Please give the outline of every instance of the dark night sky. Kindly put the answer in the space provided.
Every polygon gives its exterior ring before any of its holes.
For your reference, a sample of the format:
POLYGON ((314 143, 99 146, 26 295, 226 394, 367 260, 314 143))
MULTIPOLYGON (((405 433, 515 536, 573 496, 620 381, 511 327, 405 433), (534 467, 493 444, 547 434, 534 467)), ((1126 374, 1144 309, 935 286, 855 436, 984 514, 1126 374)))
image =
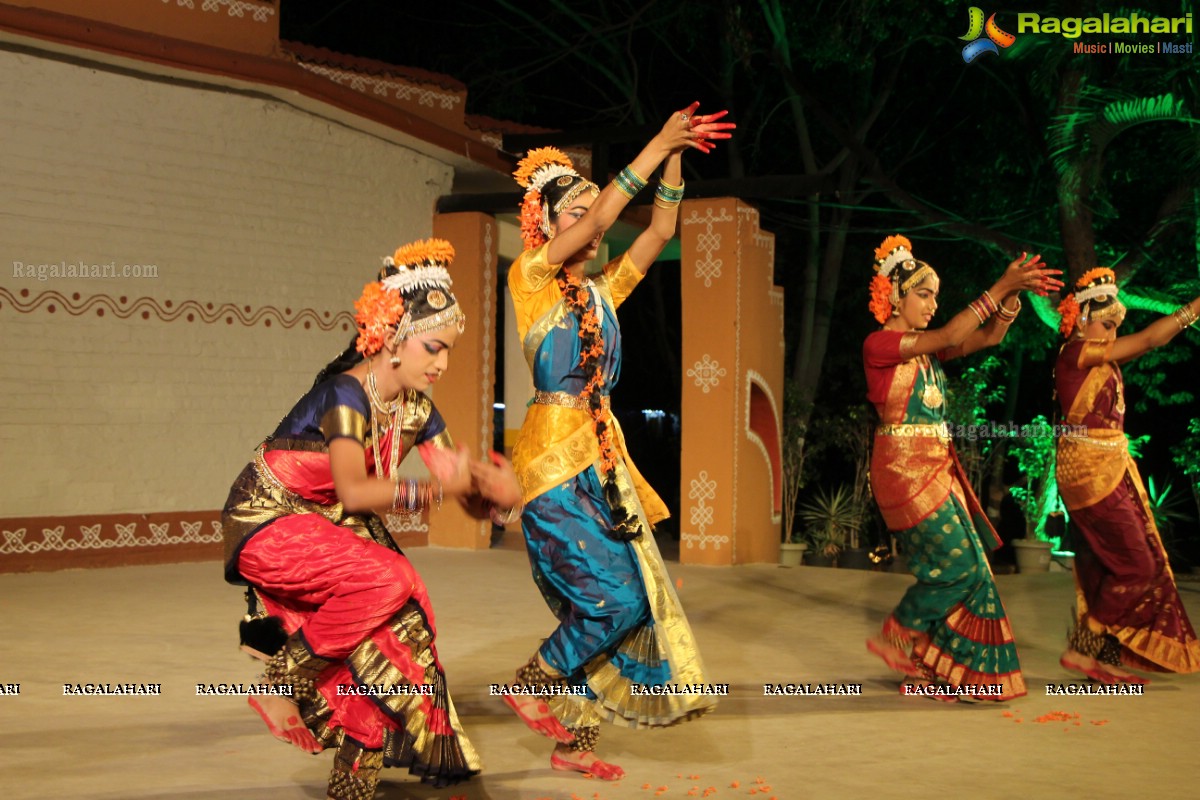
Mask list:
MULTIPOLYGON (((547 49, 522 19, 495 0, 401 3, 390 0, 281 0, 281 37, 337 51, 450 75, 468 86, 467 112, 564 130, 632 124, 630 98, 617 97, 592 68, 572 58, 543 63, 522 73, 504 71, 516 64, 531 63, 547 49)), ((900 179, 921 196, 950 206, 966 197, 962 186, 981 178, 988 136, 1020 135, 1019 123, 1002 111, 1014 97, 982 95, 984 70, 1002 70, 1001 62, 991 61, 966 70, 957 58, 959 23, 935 15, 938 30, 922 32, 929 43, 918 50, 916 85, 905 86, 895 103, 903 109, 888 120, 890 141, 903 134, 906 122, 930 122, 934 138, 912 145, 923 149, 900 179), (980 104, 994 105, 981 114, 980 104)), ((679 363, 664 357, 663 347, 628 346, 656 334, 639 320, 654 312, 654 291, 662 297, 670 328, 678 330, 678 264, 667 264, 652 271, 658 287, 636 293, 621 315, 627 338, 625 373, 614 402, 617 407, 678 409, 679 363)), ((717 108, 713 83, 697 85, 694 76, 682 75, 660 47, 632 46, 628 55, 638 63, 637 99, 651 122, 697 98, 710 110, 717 108)), ((858 402, 862 398, 860 344, 871 326, 866 314, 847 316, 839 311, 838 328, 826 362, 826 403, 858 402)), ((790 310, 799 294, 793 277, 805 243, 802 204, 762 203, 764 226, 777 234, 777 281, 787 288, 790 310)), ((1198 413, 1194 404, 1133 413, 1130 433, 1152 433, 1143 473, 1166 475, 1174 470, 1167 447, 1182 437, 1189 417, 1198 413)), ((984 282, 983 269, 1000 274, 996 258, 934 233, 921 256, 934 263, 951 263, 955 277, 966 276, 971 285, 984 282)), ((876 209, 856 215, 846 259, 869 252, 890 227, 912 222, 877 195, 869 205, 876 209)), ((1045 360, 1025 359, 1019 397, 1024 419, 1050 411, 1048 351, 1045 360)), ((787 126, 759 126, 737 132, 767 155, 748 168, 748 174, 771 174, 775 167, 798 172, 785 138, 772 145, 769 137, 787 126)), ((684 59, 708 63, 718 42, 696 38, 682 16, 672 34, 684 59)), ((847 264, 838 301, 856 309, 864 281, 857 261, 847 264)), ((688 179, 728 177, 728 161, 690 158, 688 179)), ((1003 168, 988 179, 1020 193, 1022 177, 1003 168)), ((1140 229, 1142 208, 1124 208, 1120 224, 1140 229)), ((1172 381, 1186 381, 1187 364, 1166 366, 1172 381)), ((1134 185, 1141 162, 1120 165, 1134 185)), ((947 311, 960 301, 961 280, 945 303, 947 311)), ((668 466, 664 477, 650 479, 662 488, 675 481, 668 466)), ((548 5, 520 4, 531 13, 548 13, 548 5)), ((1159 3, 1167 13, 1178 12, 1178 3, 1159 3)), ((614 165, 626 156, 619 145, 613 154, 614 165)), ((639 144, 626 145, 630 158, 639 144)), ((1044 246, 1057 245, 1056 232, 1044 246)))

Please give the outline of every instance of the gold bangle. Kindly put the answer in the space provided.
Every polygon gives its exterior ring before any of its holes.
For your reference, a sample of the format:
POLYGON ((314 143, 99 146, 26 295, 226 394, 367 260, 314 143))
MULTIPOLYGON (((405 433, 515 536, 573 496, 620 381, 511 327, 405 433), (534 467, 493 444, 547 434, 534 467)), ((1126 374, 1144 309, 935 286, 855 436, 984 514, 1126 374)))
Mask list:
POLYGON ((672 191, 679 192, 684 190, 684 185, 683 181, 679 186, 675 186, 671 184, 663 178, 659 177, 659 184, 668 190, 672 191))
POLYGON ((656 197, 653 204, 657 207, 669 210, 677 209, 681 201, 667 202, 658 197, 656 197))
POLYGON ((981 312, 977 306, 978 301, 972 301, 968 307, 974 313, 978 320, 981 327, 986 321, 986 317, 981 312))
POLYGON ((1002 303, 998 304, 997 314, 1002 318, 1008 322, 1015 320, 1022 308, 1021 300, 1017 297, 1017 305, 1015 309, 1010 309, 1002 303))

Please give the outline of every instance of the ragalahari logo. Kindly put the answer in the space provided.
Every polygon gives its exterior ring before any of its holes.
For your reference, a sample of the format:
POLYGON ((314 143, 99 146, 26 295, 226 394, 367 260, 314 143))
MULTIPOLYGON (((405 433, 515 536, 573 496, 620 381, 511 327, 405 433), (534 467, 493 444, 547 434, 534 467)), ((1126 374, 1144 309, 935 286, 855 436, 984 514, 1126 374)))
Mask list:
POLYGON ((969 12, 969 31, 959 39, 970 42, 963 48, 962 55, 965 63, 970 63, 985 53, 999 54, 999 48, 1007 48, 1015 42, 1016 37, 1002 30, 995 22, 995 13, 988 17, 985 24, 984 13, 979 7, 970 7, 969 12), (981 38, 982 34, 986 34, 986 38, 981 38))

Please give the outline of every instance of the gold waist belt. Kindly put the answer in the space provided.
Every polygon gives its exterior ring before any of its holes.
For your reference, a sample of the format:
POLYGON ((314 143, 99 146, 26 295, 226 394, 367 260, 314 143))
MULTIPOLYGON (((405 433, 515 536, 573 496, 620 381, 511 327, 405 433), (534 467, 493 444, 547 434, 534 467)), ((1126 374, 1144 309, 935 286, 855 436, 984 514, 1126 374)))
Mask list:
POLYGON ((876 434, 884 436, 907 437, 925 437, 936 438, 943 442, 948 442, 951 438, 949 425, 945 423, 937 424, 882 424, 877 427, 876 434))
POLYGON ((877 427, 877 431, 880 435, 899 436, 930 436, 942 438, 948 438, 950 434, 949 424, 944 423, 937 424, 883 424, 877 427))
MULTIPOLYGON (((591 412, 588 403, 584 398, 564 392, 549 392, 537 390, 534 395, 534 404, 549 405, 566 407, 587 412, 591 412)), ((601 401, 602 410, 606 413, 610 411, 610 396, 602 396, 601 401)))
POLYGON ((1088 429, 1086 433, 1079 434, 1071 433, 1063 433, 1060 438, 1069 442, 1082 444, 1093 447, 1117 450, 1124 450, 1127 445, 1127 439, 1123 431, 1102 428, 1100 429, 1088 429))

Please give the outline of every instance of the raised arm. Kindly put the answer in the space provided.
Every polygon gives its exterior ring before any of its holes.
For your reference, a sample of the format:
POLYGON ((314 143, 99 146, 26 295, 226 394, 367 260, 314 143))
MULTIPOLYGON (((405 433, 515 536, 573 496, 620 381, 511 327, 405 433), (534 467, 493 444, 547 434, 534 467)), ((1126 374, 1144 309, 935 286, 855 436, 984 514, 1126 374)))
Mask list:
MULTIPOLYGON (((999 343, 1005 336, 1009 325, 1020 307, 1019 295, 1021 291, 1032 291, 1042 296, 1061 287, 1062 283, 1055 278, 1062 271, 1047 268, 1038 255, 1030 257, 1025 252, 1021 257, 1010 262, 1001 278, 977 300, 956 315, 945 325, 916 338, 906 356, 929 354, 945 351, 944 360, 962 356, 999 343), (999 304, 993 298, 1002 298, 999 304)), ((924 291, 918 287, 915 292, 924 291)))
MULTIPOLYGON (((1085 367, 1095 366, 1103 360, 1111 360, 1120 363, 1126 363, 1142 355, 1152 349, 1163 346, 1200 318, 1200 297, 1197 297, 1174 312, 1159 319, 1137 332, 1116 338, 1105 359, 1098 354, 1088 356, 1080 366, 1085 367), (1093 360, 1097 363, 1086 363, 1093 360)), ((1104 325, 1115 331, 1116 323, 1111 320, 1105 320, 1104 325)))
MULTIPOLYGON (((629 173, 635 189, 646 184, 660 165, 674 153, 679 154, 689 147, 708 152, 712 149, 711 140, 729 138, 723 131, 734 126, 729 123, 707 121, 693 125, 693 114, 699 105, 698 101, 682 111, 672 114, 661 130, 643 149, 617 180, 609 183, 579 220, 550 241, 547 253, 548 261, 553 264, 563 263, 611 227, 633 196, 622 191, 619 181, 628 180, 624 177, 629 173)), ((676 162, 675 177, 680 178, 679 166, 676 162)), ((701 118, 719 118, 724 113, 701 118)), ((669 222, 664 219, 659 225, 664 226, 669 222)))
MULTIPOLYGON (((628 255, 633 264, 642 274, 646 273, 676 232, 678 221, 678 211, 685 187, 682 175, 682 155, 685 148, 679 148, 671 153, 663 164, 661 177, 655 191, 655 197, 650 226, 636 238, 628 251, 628 255)), ((726 115, 726 110, 710 115, 692 115, 690 122, 694 128, 701 126, 716 134, 717 122, 726 115)), ((699 140, 700 149, 708 154, 715 147, 711 140, 699 140)), ((731 123, 719 123, 722 130, 736 127, 731 123)), ((728 138, 730 134, 722 133, 716 138, 728 138)))

